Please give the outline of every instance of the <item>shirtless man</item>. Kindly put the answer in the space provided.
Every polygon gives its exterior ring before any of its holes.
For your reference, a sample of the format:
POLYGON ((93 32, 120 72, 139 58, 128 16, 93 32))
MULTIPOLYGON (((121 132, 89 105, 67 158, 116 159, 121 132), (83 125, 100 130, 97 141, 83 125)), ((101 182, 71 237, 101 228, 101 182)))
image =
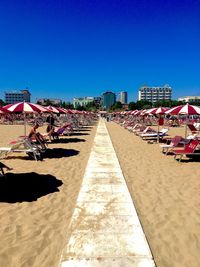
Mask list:
POLYGON ((30 131, 29 136, 28 134, 28 138, 33 139, 31 138, 35 138, 37 142, 39 142, 44 150, 45 148, 46 150, 45 141, 42 135, 38 132, 37 131, 38 127, 39 129, 39 125, 37 122, 30 131))

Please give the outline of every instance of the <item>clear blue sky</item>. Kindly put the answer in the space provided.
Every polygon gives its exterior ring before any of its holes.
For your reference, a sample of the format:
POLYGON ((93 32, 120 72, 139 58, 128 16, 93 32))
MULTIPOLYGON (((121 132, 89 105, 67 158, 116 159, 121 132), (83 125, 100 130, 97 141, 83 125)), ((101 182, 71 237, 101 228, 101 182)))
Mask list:
POLYGON ((159 86, 168 83, 173 87, 173 99, 187 95, 200 95, 200 0, 156 0, 84 0, 0 0, 0 98, 4 98, 4 90, 17 90, 29 87, 32 94, 32 102, 41 97, 54 97, 69 101, 74 97, 89 96, 99 96, 103 91, 110 90, 115 92, 128 91, 129 101, 136 101, 138 88, 145 84, 152 86, 159 86))

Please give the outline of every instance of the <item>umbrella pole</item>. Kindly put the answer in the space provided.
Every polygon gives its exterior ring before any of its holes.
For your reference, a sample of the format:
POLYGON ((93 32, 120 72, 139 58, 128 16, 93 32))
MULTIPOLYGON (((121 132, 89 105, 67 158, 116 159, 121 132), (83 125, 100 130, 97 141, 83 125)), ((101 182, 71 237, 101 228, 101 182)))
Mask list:
POLYGON ((185 140, 187 137, 187 121, 186 119, 185 128, 185 140))
POLYGON ((157 136, 157 143, 159 143, 159 125, 158 123, 157 136))
POLYGON ((158 131, 157 138, 157 143, 159 143, 159 128, 160 124, 159 126, 160 115, 158 118, 158 128, 157 133, 158 131))
POLYGON ((26 136, 26 113, 24 113, 24 136, 26 136))

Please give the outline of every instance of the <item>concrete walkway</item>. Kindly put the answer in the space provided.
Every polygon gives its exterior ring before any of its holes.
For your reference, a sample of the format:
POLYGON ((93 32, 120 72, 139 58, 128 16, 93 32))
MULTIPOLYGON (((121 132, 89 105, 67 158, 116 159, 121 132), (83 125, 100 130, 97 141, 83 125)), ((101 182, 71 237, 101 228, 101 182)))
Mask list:
POLYGON ((78 197, 76 207, 71 222, 69 231, 70 237, 63 250, 59 267, 151 267, 155 266, 153 259, 134 206, 125 182, 122 172, 106 127, 104 121, 100 120, 92 149, 85 173, 82 186, 78 197))

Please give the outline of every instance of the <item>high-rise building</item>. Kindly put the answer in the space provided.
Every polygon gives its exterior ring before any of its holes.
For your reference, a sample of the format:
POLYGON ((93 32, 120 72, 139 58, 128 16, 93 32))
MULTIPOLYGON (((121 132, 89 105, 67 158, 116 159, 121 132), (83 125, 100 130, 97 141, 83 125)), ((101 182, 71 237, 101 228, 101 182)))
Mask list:
POLYGON ((108 91, 106 93, 105 91, 102 95, 102 108, 105 109, 109 109, 114 103, 115 105, 116 100, 116 96, 115 93, 108 91))
POLYGON ((155 87, 143 86, 139 89, 138 96, 138 100, 146 100, 153 103, 158 101, 167 100, 171 100, 172 94, 172 89, 169 85, 165 85, 162 87, 155 87))
POLYGON ((14 104, 16 103, 25 101, 26 102, 30 102, 30 96, 31 96, 30 92, 26 89, 27 90, 22 90, 19 92, 15 91, 9 92, 5 92, 5 103, 8 104, 14 104))
POLYGON ((123 104, 127 104, 128 99, 127 94, 127 92, 123 91, 119 93, 119 101, 123 104))

